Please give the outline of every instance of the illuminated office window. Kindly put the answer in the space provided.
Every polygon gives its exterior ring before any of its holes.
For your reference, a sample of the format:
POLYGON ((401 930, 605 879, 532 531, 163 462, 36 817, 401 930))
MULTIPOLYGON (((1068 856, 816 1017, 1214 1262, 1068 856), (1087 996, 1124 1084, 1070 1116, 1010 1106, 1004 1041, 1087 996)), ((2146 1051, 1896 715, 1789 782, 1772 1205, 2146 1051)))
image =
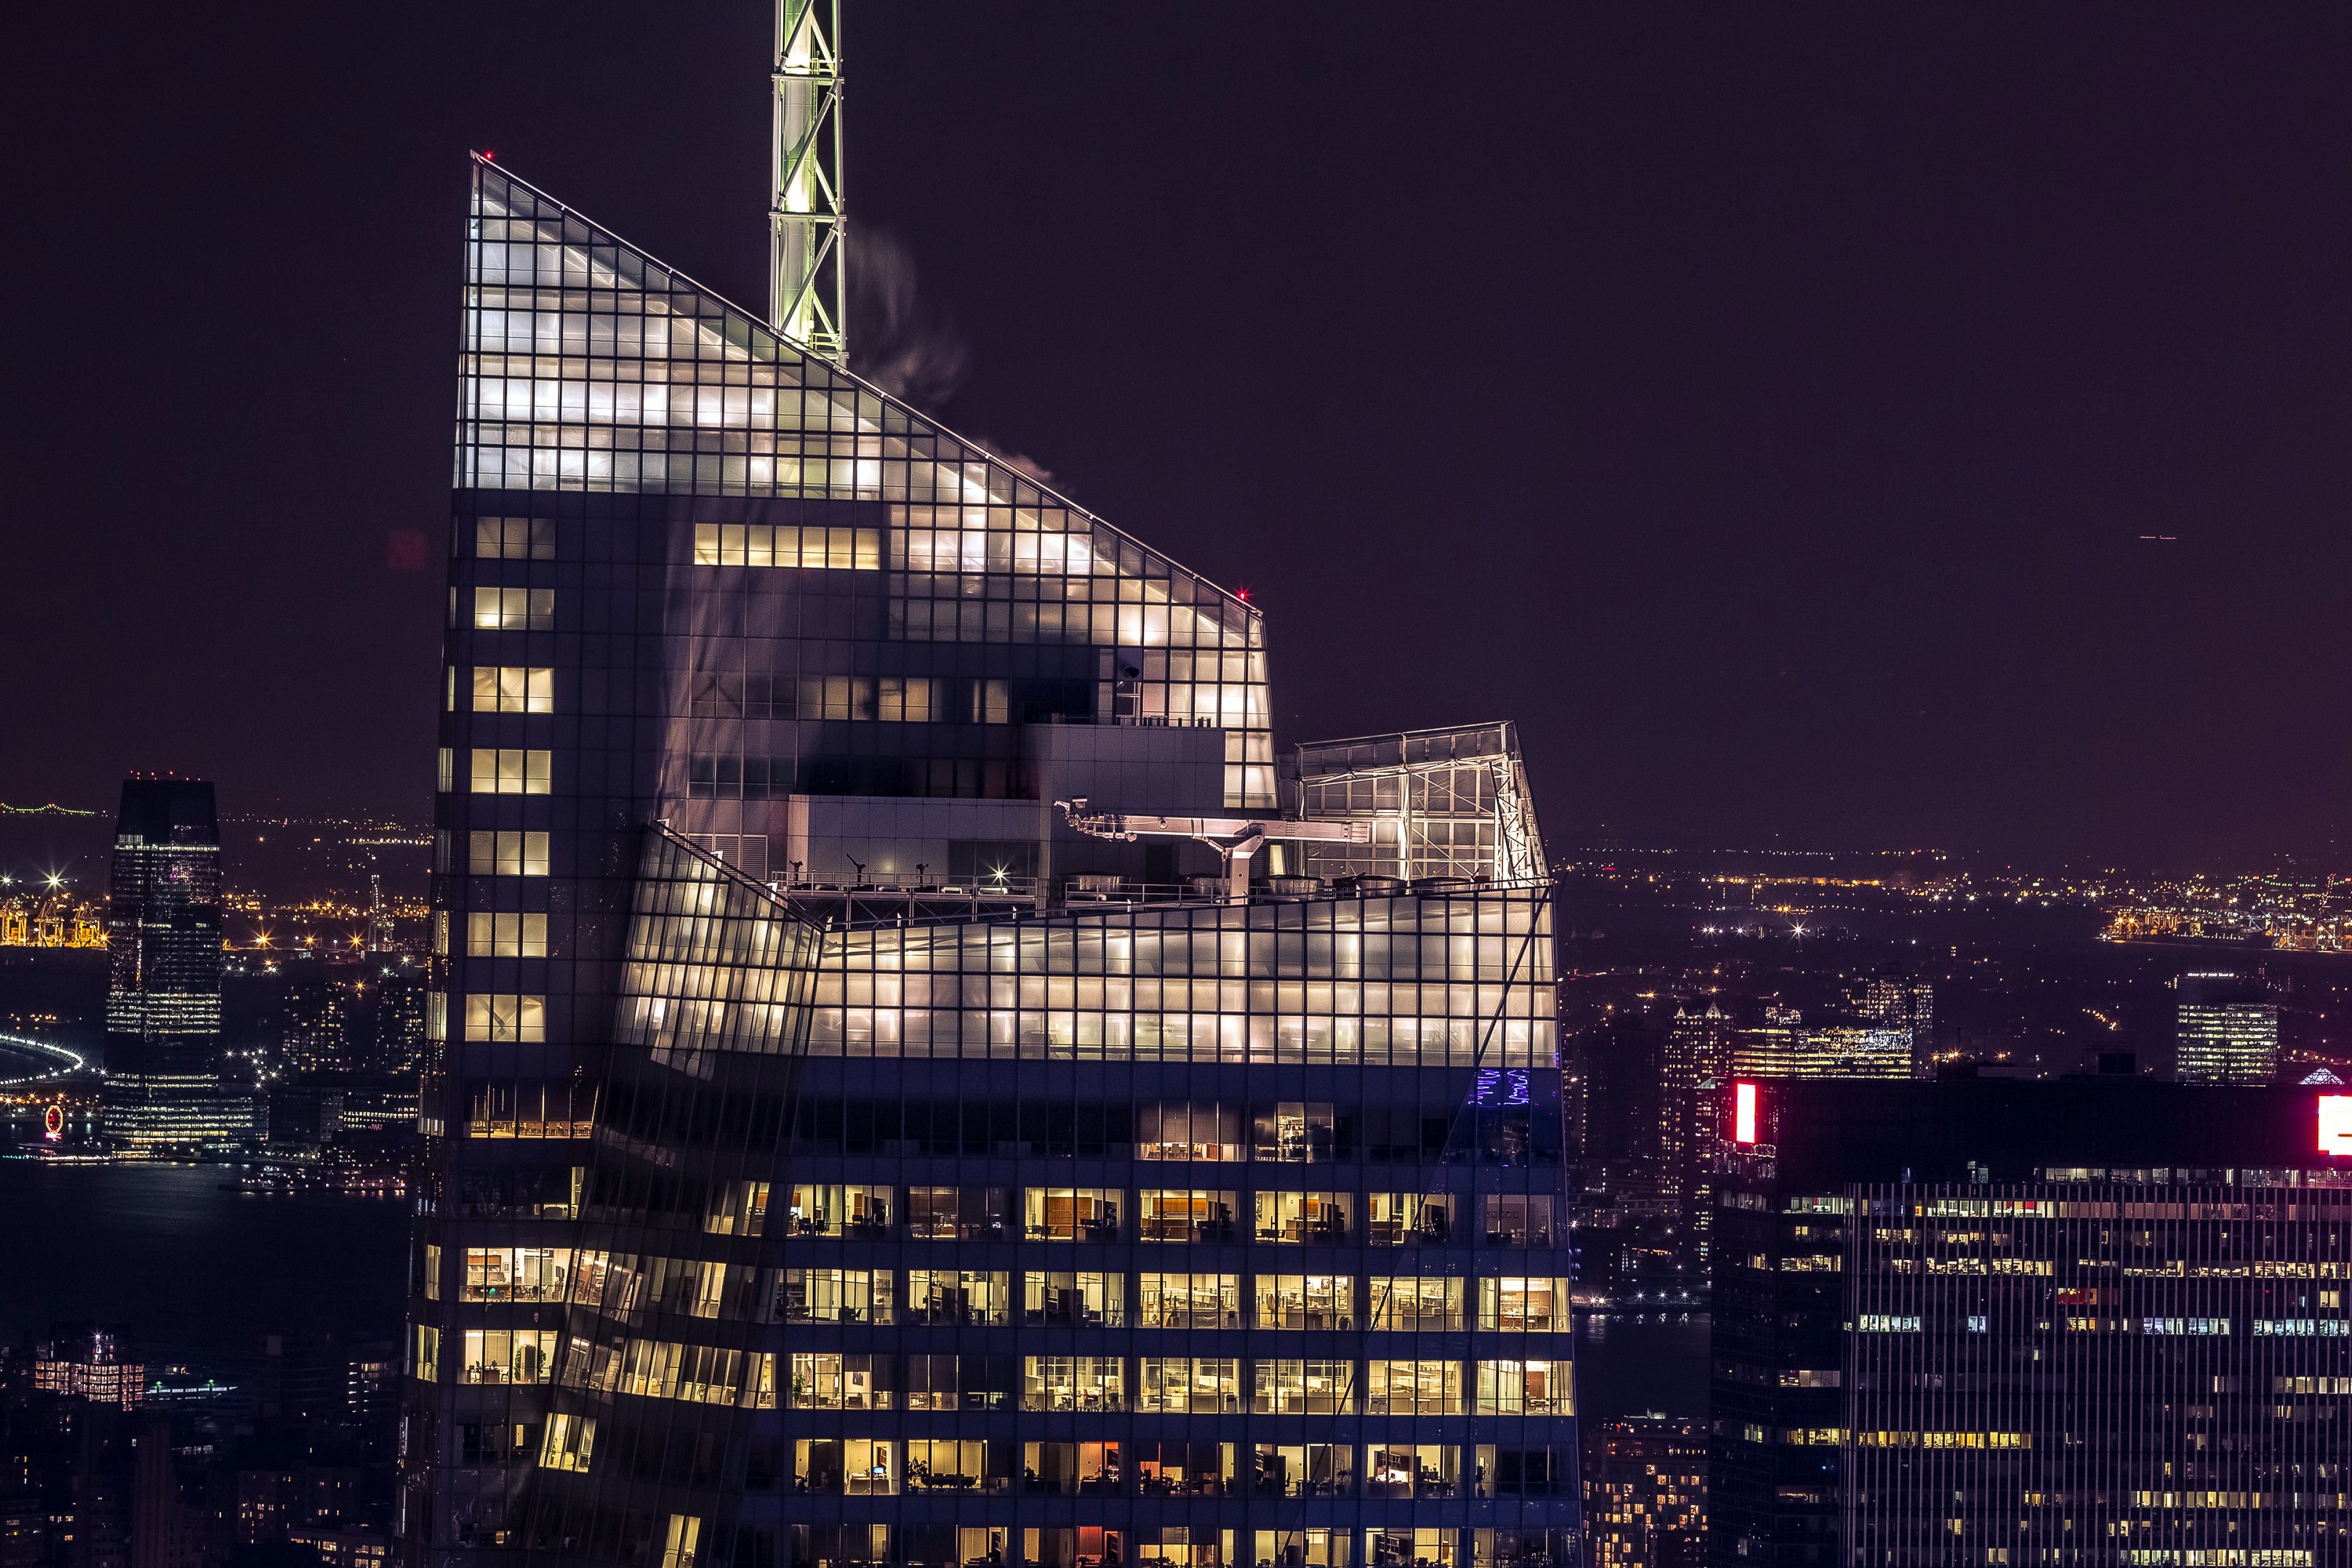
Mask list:
POLYGON ((698 1517, 673 1514, 667 1516, 666 1536, 660 1568, 696 1568, 701 1521, 698 1517))
POLYGON ((778 1289, 777 1314, 785 1322, 891 1323, 894 1318, 894 1278, 889 1270, 826 1268, 784 1269, 778 1289))
POLYGON ((1463 1413, 1461 1363, 1448 1360, 1372 1360, 1367 1367, 1367 1409, 1373 1415, 1457 1415, 1463 1413))
POLYGON ((1229 1241, 1235 1238, 1235 1194, 1228 1191, 1145 1189, 1139 1194, 1139 1234, 1146 1241, 1185 1242, 1229 1241))
POLYGON ((1124 1324, 1123 1293, 1124 1275, 1117 1272, 1087 1271, 1031 1271, 1024 1274, 1024 1321, 1033 1323, 1117 1328, 1124 1324))
POLYGON ((468 1384, 534 1384, 548 1382, 551 1373, 556 1333, 550 1330, 467 1330, 463 1332, 464 1358, 460 1381, 468 1384))
POLYGON ((543 913, 523 913, 473 911, 467 917, 467 952, 469 956, 541 958, 547 956, 547 916, 543 913))
POLYGON ((1477 1414, 1486 1415, 1572 1415, 1570 1363, 1564 1360, 1482 1361, 1477 1364, 1477 1414))
POLYGON ((1365 1451, 1364 1496, 1402 1500, 1449 1498, 1458 1495, 1460 1450, 1453 1446, 1387 1442, 1370 1445, 1365 1451))
POLYGON ((695 530, 695 564, 710 565, 874 571, 881 568, 881 531, 877 529, 847 527, 803 527, 734 524, 697 524, 695 530))
POLYGON ((1270 1274, 1255 1275, 1255 1324, 1259 1328, 1284 1329, 1346 1330, 1354 1328, 1354 1279, 1350 1276, 1270 1274))
POLYGON ((552 589, 530 589, 516 587, 478 586, 475 592, 475 627, 487 630, 552 630, 554 593, 552 589))
POLYGON ((597 1421, 592 1416, 553 1414, 549 1418, 540 1461, 543 1468, 587 1473, 591 1468, 597 1421))
POLYGON ((549 795, 551 782, 551 752, 541 750, 476 748, 471 752, 471 792, 477 794, 523 795, 549 795))
POLYGON ((545 876, 549 874, 549 834, 537 831, 474 830, 468 834, 468 872, 477 876, 500 875, 545 876))
POLYGON ((1302 1415, 1351 1414, 1357 1409, 1355 1364, 1343 1359, 1260 1359, 1252 1363, 1253 1409, 1259 1414, 1302 1415))
POLYGON ((1012 1297, 1008 1272, 943 1269, 913 1269, 908 1271, 904 1307, 909 1322, 946 1325, 995 1326, 1011 1321, 1012 1297))
POLYGON ((1023 1360, 1023 1406, 1024 1410, 1075 1412, 1118 1411, 1124 1408, 1122 1358, 1116 1356, 1031 1356, 1023 1360))
POLYGON ((1139 1326, 1149 1328, 1230 1328, 1241 1326, 1239 1276, 1233 1274, 1192 1274, 1145 1272, 1139 1278, 1139 1326))
POLYGON ((467 995, 465 1038, 469 1041, 493 1041, 538 1042, 545 1039, 545 1005, 543 996, 511 994, 474 994, 467 995))
POLYGON ((826 1495, 890 1495, 898 1491, 893 1444, 887 1440, 862 1438, 805 1438, 795 1441, 794 1489, 799 1493, 826 1495))
POLYGON ((500 667, 475 667, 472 675, 473 710, 477 712, 530 713, 551 713, 554 710, 552 668, 545 667, 504 666, 500 667))
POLYGON ((1138 1411, 1174 1414, 1228 1414, 1239 1411, 1241 1399, 1240 1362, 1233 1357, 1139 1357, 1138 1411))
POLYGON ((1460 1331, 1463 1327, 1463 1282, 1460 1278, 1374 1277, 1367 1282, 1372 1329, 1391 1331, 1460 1331))
POLYGON ((1501 1277, 1479 1279, 1479 1329, 1507 1332, 1565 1332, 1570 1328, 1568 1280, 1557 1278, 1501 1277))

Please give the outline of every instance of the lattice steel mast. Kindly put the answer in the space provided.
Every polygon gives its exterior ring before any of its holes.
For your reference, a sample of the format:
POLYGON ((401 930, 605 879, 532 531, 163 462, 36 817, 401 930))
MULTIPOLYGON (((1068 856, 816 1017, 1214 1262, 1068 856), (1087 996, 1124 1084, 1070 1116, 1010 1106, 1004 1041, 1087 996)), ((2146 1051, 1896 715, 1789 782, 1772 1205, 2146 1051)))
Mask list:
POLYGON ((839 0, 778 0, 773 77, 773 178, 772 195, 772 324, 781 335, 828 359, 846 363, 845 235, 842 161, 842 123, 839 0))

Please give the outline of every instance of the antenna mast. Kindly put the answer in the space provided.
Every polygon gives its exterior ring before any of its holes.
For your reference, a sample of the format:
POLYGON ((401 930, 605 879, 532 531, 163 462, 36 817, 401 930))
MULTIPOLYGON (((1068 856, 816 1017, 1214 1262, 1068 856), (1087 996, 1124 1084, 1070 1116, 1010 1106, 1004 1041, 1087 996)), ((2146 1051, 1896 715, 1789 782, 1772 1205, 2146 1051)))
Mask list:
POLYGON ((773 77, 773 182, 772 196, 772 324, 782 336, 828 360, 846 363, 845 237, 841 153, 842 128, 839 0, 778 0, 773 77))

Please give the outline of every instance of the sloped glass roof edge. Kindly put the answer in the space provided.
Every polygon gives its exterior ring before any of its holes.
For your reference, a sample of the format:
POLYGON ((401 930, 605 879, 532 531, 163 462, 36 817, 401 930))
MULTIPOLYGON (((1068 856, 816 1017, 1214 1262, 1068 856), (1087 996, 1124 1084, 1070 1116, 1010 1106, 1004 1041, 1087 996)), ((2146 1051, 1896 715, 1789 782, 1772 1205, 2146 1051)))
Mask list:
POLYGON ((905 416, 984 456, 988 462, 1011 476, 1014 487, 1025 487, 1135 550, 1156 558, 1221 596, 1230 605, 1262 624, 1261 608, 1157 547, 1142 541, 1006 461, 987 445, 963 435, 842 366, 824 361, 782 336, 772 324, 692 277, 478 152, 469 154, 474 165, 473 217, 482 217, 481 181, 485 174, 522 190, 611 243, 669 274, 677 285, 689 288, 741 321, 746 328, 773 340, 780 349, 824 364, 825 368, 905 416))

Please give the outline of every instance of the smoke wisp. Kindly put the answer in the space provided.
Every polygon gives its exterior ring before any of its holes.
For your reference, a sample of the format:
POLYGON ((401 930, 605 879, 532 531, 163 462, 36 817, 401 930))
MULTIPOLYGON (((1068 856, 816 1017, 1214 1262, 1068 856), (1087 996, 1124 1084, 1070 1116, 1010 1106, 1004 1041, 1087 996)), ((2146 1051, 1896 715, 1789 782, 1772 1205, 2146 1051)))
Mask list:
POLYGON ((899 237, 885 228, 860 226, 849 248, 848 301, 852 369, 879 387, 918 407, 938 407, 950 398, 963 378, 971 357, 968 344, 941 307, 923 290, 911 248, 899 237))

